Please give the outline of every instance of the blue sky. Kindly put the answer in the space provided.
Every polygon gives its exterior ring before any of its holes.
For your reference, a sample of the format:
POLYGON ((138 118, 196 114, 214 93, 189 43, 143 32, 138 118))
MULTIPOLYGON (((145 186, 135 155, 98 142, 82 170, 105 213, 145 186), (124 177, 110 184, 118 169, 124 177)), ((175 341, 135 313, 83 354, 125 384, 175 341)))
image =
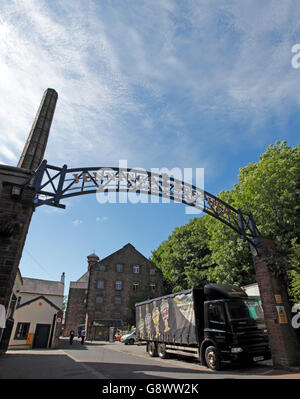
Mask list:
MULTIPOLYGON (((205 189, 214 194, 232 188, 237 179, 239 168, 257 160, 270 144, 283 140, 293 147, 299 142, 300 69, 291 67, 292 46, 300 41, 300 6, 298 1, 191 1, 152 0, 52 1, 38 0, 0 1, 0 163, 16 166, 32 124, 44 91, 48 86, 58 91, 58 101, 45 156, 49 163, 59 166, 66 164, 70 167, 99 166, 118 166, 120 160, 127 160, 128 167, 157 168, 205 168, 205 189)), ((66 274, 66 294, 71 281, 77 280, 87 269, 86 256, 95 250, 101 259, 130 242, 147 257, 172 233, 173 229, 188 222, 194 215, 187 215, 183 204, 99 204, 94 194, 65 200, 65 211, 44 206, 37 209, 33 217, 20 265, 22 276, 58 280, 63 270, 66 274)))

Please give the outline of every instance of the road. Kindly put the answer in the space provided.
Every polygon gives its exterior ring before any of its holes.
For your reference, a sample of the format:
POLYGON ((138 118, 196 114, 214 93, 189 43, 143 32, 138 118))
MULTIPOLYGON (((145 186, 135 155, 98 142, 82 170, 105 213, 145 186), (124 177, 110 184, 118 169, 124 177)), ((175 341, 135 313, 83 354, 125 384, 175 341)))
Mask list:
POLYGON ((219 372, 214 372, 194 361, 181 358, 174 356, 169 359, 151 358, 146 352, 144 345, 125 345, 118 342, 113 343, 106 343, 87 346, 87 351, 81 350, 80 345, 72 345, 72 348, 67 347, 63 349, 68 355, 76 361, 80 361, 94 370, 101 373, 108 379, 168 379, 235 378, 264 378, 263 372, 270 371, 268 367, 261 366, 244 370, 232 369, 228 366, 226 370, 219 372))
POLYGON ((118 342, 110 343, 106 342, 88 343, 82 345, 76 339, 71 347, 66 339, 61 339, 60 349, 32 350, 10 350, 0 358, 0 379, 8 379, 12 378, 23 379, 105 379, 113 380, 118 379, 134 380, 145 379, 193 380, 206 379, 245 379, 300 378, 300 369, 290 372, 273 370, 268 362, 263 362, 254 366, 240 369, 227 365, 222 371, 214 372, 202 366, 194 360, 188 360, 174 356, 169 359, 152 358, 147 354, 143 345, 125 345, 118 342))

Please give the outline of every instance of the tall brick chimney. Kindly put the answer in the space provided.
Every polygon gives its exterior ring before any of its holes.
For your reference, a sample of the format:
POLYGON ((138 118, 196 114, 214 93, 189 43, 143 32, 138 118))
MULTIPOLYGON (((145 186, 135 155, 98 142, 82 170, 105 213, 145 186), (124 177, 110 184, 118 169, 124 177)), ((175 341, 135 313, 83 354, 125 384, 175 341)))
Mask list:
POLYGON ((51 125, 54 114, 58 96, 57 92, 53 89, 48 88, 45 92, 42 99, 29 135, 25 145, 17 167, 32 170, 36 170, 42 161, 43 159, 47 143, 51 125))

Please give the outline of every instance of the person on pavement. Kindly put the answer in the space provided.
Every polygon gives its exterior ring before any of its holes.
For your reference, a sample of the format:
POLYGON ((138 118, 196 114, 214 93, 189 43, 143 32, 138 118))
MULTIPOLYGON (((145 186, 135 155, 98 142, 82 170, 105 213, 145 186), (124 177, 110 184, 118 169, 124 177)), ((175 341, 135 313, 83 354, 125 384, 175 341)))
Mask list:
POLYGON ((72 345, 75 334, 75 333, 72 329, 70 332, 69 341, 70 345, 72 345))
POLYGON ((84 342, 86 332, 84 328, 81 332, 81 344, 84 344, 84 342))

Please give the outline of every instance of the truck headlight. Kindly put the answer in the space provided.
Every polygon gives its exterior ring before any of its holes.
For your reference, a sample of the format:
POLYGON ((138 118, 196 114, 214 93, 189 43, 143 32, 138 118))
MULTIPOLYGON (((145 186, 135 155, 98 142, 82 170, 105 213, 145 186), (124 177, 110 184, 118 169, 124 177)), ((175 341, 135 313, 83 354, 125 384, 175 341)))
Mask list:
POLYGON ((232 348, 231 349, 231 353, 239 353, 243 351, 244 350, 240 347, 234 347, 232 348))

